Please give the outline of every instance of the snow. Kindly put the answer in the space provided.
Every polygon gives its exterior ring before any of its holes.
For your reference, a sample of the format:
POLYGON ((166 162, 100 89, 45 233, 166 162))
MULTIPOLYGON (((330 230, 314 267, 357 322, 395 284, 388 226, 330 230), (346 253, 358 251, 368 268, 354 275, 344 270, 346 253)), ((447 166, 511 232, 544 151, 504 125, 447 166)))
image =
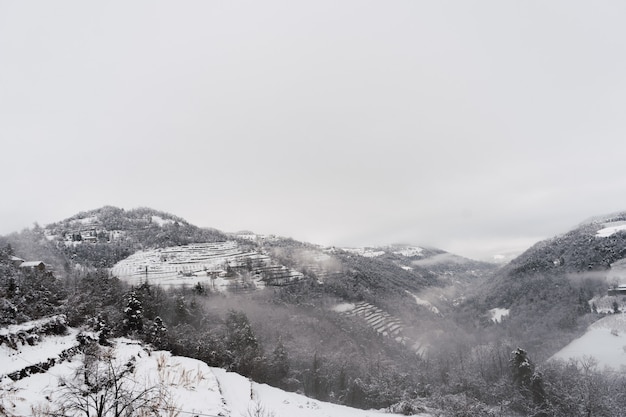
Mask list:
POLYGON ((491 321, 495 322, 496 323, 500 323, 504 317, 506 317, 509 315, 510 311, 509 309, 501 308, 494 308, 490 310, 489 311, 489 312, 491 316, 491 321))
MULTIPOLYGON (((342 248, 342 250, 355 254, 366 257, 376 257, 384 255, 386 252, 385 250, 378 248, 362 247, 364 248, 342 248)), ((393 250, 393 254, 400 255, 406 257, 410 257, 421 256, 424 248, 418 247, 406 247, 399 250, 393 250)), ((387 249, 391 250, 394 247, 388 247, 387 249)))
POLYGON ((586 357, 591 357, 597 360, 599 368, 612 368, 619 371, 626 371, 626 317, 622 314, 615 314, 599 320, 591 325, 583 336, 573 341, 554 355, 552 359, 570 360, 571 359, 582 359, 586 357))
MULTIPOLYGON (((203 362, 185 357, 174 356, 164 351, 154 351, 137 341, 125 338, 112 339, 112 347, 100 347, 104 350, 109 350, 113 366, 117 367, 132 361, 134 366, 126 386, 136 392, 153 387, 158 388, 159 416, 182 415, 199 415, 233 417, 253 415, 252 411, 262 409, 265 416, 284 417, 298 416, 307 417, 375 417, 389 414, 382 410, 362 410, 315 400, 300 394, 288 392, 263 384, 258 384, 240 375, 217 368, 210 367, 203 362)), ((0 349, 0 390, 5 394, 0 398, 14 416, 34 415, 34 411, 53 411, 56 403, 68 393, 64 391, 65 381, 72 381, 77 371, 82 366, 83 354, 77 354, 64 361, 59 361, 45 372, 29 375, 15 382, 6 377, 6 373, 21 369, 54 358, 62 351, 77 344, 76 337, 78 329, 70 328, 68 334, 63 336, 41 336, 38 343, 33 346, 25 345, 16 350, 3 345, 0 349)), ((43 321, 37 321, 2 329, 2 335, 37 328, 43 321)), ((69 417, 75 417, 79 414, 65 413, 69 417)), ((426 414, 418 414, 422 417, 430 417, 426 414)))
POLYGON ((173 220, 169 219, 164 219, 161 217, 156 215, 152 215, 151 218, 151 222, 156 224, 162 227, 163 225, 168 224, 173 224, 174 222, 173 220))
POLYGON ((381 256, 385 254, 385 251, 381 250, 377 250, 370 248, 342 248, 344 251, 355 254, 365 257, 369 257, 371 258, 381 256))
POLYGON ((427 307, 429 310, 435 314, 440 314, 440 312, 437 307, 433 305, 428 301, 423 299, 416 295, 410 292, 405 290, 405 291, 413 297, 415 301, 418 305, 427 307))
MULTIPOLYGON (((235 417, 251 415, 250 411, 261 407, 268 416, 281 417, 371 417, 385 415, 391 415, 382 410, 362 410, 316 400, 307 397, 300 394, 288 392, 263 384, 257 384, 240 375, 217 368, 211 368, 214 374, 219 382, 224 399, 231 412, 230 416, 235 417)), ((420 415, 424 417, 428 417, 425 413, 420 415)))
POLYGON ((343 304, 334 305, 336 306, 332 307, 332 311, 338 312, 341 313, 350 311, 355 309, 356 305, 352 303, 341 303, 343 304))
POLYGON ((70 331, 68 335, 60 336, 40 336, 43 340, 45 337, 45 343, 39 343, 33 346, 27 345, 21 346, 16 350, 12 349, 4 344, 0 345, 0 358, 3 358, 0 362, 0 378, 5 375, 18 371, 29 366, 45 362, 50 358, 57 358, 64 351, 78 345, 76 338, 78 333, 75 329, 70 331))
POLYGON ((423 251, 423 248, 419 247, 407 247, 397 251, 392 252, 395 254, 407 257, 421 256, 423 251))
POLYGON ((236 241, 227 241, 226 242, 204 243, 186 245, 140 251, 117 263, 111 270, 112 274, 132 285, 138 285, 147 280, 153 284, 157 284, 165 288, 201 284, 218 291, 225 291, 239 283, 225 276, 227 267, 246 267, 246 262, 250 262, 256 266, 250 277, 249 287, 263 288, 264 284, 261 280, 261 272, 271 268, 283 268, 284 275, 291 280, 297 280, 303 277, 302 273, 274 264, 269 256, 242 248, 236 241))
POLYGON ((77 219, 74 221, 84 225, 90 225, 95 223, 98 222, 98 217, 96 216, 90 216, 92 217, 88 217, 80 219, 77 219))
POLYGON ((608 237, 618 232, 626 230, 626 222, 622 221, 618 222, 606 223, 604 228, 597 231, 596 234, 597 237, 608 237))

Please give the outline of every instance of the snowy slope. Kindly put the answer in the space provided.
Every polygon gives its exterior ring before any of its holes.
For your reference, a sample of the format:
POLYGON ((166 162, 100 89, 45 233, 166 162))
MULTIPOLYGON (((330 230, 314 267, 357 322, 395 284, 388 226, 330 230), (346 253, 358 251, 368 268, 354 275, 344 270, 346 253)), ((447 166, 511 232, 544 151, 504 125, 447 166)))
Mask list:
POLYGON ((146 250, 137 252, 114 265, 111 272, 120 279, 134 285, 138 285, 145 281, 165 287, 174 287, 199 283, 218 291, 226 291, 230 288, 246 286, 253 288, 263 288, 266 282, 273 283, 270 277, 279 278, 284 281, 296 281, 304 277, 301 273, 277 264, 272 261, 269 256, 253 251, 244 249, 236 241, 225 241, 227 242, 201 243, 146 250), (243 269, 249 272, 246 276, 248 282, 238 279, 226 277, 228 268, 243 269))
POLYGON ((571 359, 583 359, 586 357, 592 357, 597 361, 600 369, 607 367, 617 371, 626 371, 626 317, 622 314, 615 314, 603 318, 592 324, 584 335, 573 341, 553 356, 554 359, 570 360, 571 359))
MULTIPOLYGON (((257 415, 268 417, 289 417, 293 416, 314 417, 360 417, 390 415, 382 411, 366 411, 314 400, 298 394, 283 391, 264 384, 257 384, 240 375, 217 368, 212 368, 200 361, 190 358, 173 356, 166 351, 153 351, 140 343, 129 339, 121 338, 113 341, 111 347, 100 347, 103 358, 110 358, 110 367, 117 369, 128 369, 124 381, 125 387, 136 394, 148 388, 154 399, 152 415, 161 416, 183 415, 237 417, 257 415)), ((7 372, 19 368, 21 362, 25 365, 46 361, 46 351, 49 357, 55 357, 60 348, 75 344, 77 330, 73 329, 67 336, 44 336, 34 345, 24 344, 15 349, 3 345, 0 351, 0 362, 2 369, 0 384, 0 413, 12 416, 31 416, 58 411, 59 404, 68 399, 69 388, 79 380, 84 368, 84 355, 79 353, 63 361, 58 361, 45 372, 35 373, 14 381, 6 376, 7 372)), ((78 412, 66 412, 62 415, 79 416, 78 412)))

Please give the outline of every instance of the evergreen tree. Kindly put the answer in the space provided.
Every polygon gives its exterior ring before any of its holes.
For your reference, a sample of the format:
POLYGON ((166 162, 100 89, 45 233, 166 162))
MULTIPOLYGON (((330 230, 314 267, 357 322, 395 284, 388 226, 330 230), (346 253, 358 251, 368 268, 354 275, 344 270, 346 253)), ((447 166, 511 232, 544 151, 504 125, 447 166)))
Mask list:
POLYGON ((228 314, 225 325, 225 331, 226 347, 230 354, 232 359, 231 367, 235 371, 244 375, 249 376, 254 373, 258 375, 262 373, 260 368, 262 359, 262 350, 258 341, 252 329, 249 321, 245 313, 231 310, 228 314))
POLYGON ((99 332, 98 340, 99 344, 104 346, 109 345, 108 339, 112 332, 111 328, 108 322, 108 319, 105 314, 99 312, 96 317, 88 321, 94 331, 99 332))
POLYGON ((546 400, 546 396, 543 384, 543 379, 541 374, 535 371, 534 365, 530 360, 526 351, 518 347, 512 352, 512 356, 510 360, 510 365, 513 382, 518 388, 521 395, 525 398, 532 401, 533 406, 542 408, 545 404, 546 400))
POLYGON ((268 379, 270 383, 277 386, 281 386, 284 379, 288 376, 289 370, 289 361, 288 354, 280 336, 273 352, 270 365, 270 369, 268 379))
POLYGON ((157 316, 152 324, 150 328, 149 337, 149 341, 155 348, 160 349, 165 349, 167 346, 167 328, 164 323, 161 317, 157 316))
POLYGON ((188 323, 190 316, 190 312, 187 306, 186 301, 184 295, 178 294, 175 299, 174 311, 175 315, 175 322, 178 324, 184 323, 188 323))
POLYGON ((126 306, 124 310, 124 329, 129 332, 136 331, 140 332, 143 328, 143 309, 142 304, 138 298, 134 289, 128 296, 128 300, 126 306))

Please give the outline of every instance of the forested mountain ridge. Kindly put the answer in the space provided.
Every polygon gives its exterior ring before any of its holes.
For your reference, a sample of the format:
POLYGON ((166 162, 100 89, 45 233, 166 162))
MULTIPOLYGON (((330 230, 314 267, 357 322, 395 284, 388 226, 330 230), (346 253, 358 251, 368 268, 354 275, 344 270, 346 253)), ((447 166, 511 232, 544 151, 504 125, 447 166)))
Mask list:
MULTIPOLYGON (((150 209, 124 210, 107 207, 0 238, 0 293, 3 325, 55 315, 64 315, 67 325, 85 329, 105 347, 111 337, 130 336, 176 354, 200 359, 211 366, 223 367, 288 390, 298 390, 314 398, 361 407, 400 407, 407 412, 419 411, 425 405, 443 410, 441 415, 493 416, 493 406, 516 415, 572 415, 570 405, 580 399, 561 400, 573 374, 582 382, 588 377, 575 369, 543 364, 544 360, 583 330, 584 326, 602 316, 591 301, 606 293, 607 279, 624 255, 624 216, 619 215, 585 224, 568 233, 539 243, 503 268, 470 260, 437 249, 402 245, 371 248, 330 248, 273 236, 259 236, 249 232, 229 234, 190 225, 180 218, 150 209), (147 279, 130 283, 111 273, 112 267, 139 255, 153 256, 154 264, 139 264, 147 279), (157 273, 167 262, 172 268, 200 261, 204 267, 188 269, 180 277, 181 285, 160 286, 157 273), (200 281, 202 277, 232 282, 249 279, 254 285, 226 292, 200 281), (45 261, 46 269, 20 268, 16 259, 45 261), (198 261, 176 256, 193 250, 205 251, 198 261), (291 279, 271 281, 271 274, 289 271, 291 279), (550 373, 536 376, 531 358, 550 373)), ((619 410, 621 402, 610 399, 610 410, 619 410)), ((597 379, 614 387, 615 380, 597 379)))
MULTIPOLYGON (((390 298, 389 306, 395 306, 397 296, 411 300, 411 295, 432 287, 446 290, 437 296, 438 307, 443 310, 461 296, 468 285, 474 285, 495 269, 493 265, 460 257, 435 248, 400 245, 365 249, 329 248, 274 236, 261 236, 248 232, 226 234, 215 229, 200 228, 175 215, 148 208, 126 210, 106 205, 102 208, 79 213, 67 219, 10 236, 15 250, 30 258, 38 258, 45 251, 44 261, 55 266, 57 274, 77 266, 89 268, 111 268, 119 262, 142 250, 164 248, 199 243, 234 242, 242 254, 258 254, 269 257, 268 267, 263 269, 263 279, 269 282, 280 282, 298 273, 308 280, 324 283, 341 297, 356 301, 365 300, 375 303, 383 303, 390 298)), ((251 265, 261 262, 252 255, 238 263, 249 271, 255 273, 251 265)), ((244 275, 242 270, 235 267, 237 262, 227 261, 229 269, 235 274, 244 275)))
POLYGON ((110 206, 106 206, 99 209, 83 212, 62 221, 45 226, 44 231, 47 238, 55 243, 70 257, 88 266, 99 267, 111 267, 117 262, 137 251, 146 248, 174 246, 191 243, 223 241, 227 239, 225 234, 214 229, 200 228, 189 223, 183 219, 168 213, 146 208, 126 210, 110 206), (90 244, 82 246, 82 242, 90 244))
POLYGON ((602 299, 606 304, 607 287, 621 283, 619 274, 615 274, 620 260, 626 258, 626 212, 599 217, 581 224, 570 231, 537 243, 495 273, 493 277, 480 285, 468 304, 478 309, 478 314, 482 314, 484 324, 489 319, 488 310, 495 308, 506 309, 509 313, 502 328, 518 329, 518 336, 532 352, 542 358, 548 357, 579 333, 595 318, 593 300, 602 299))
POLYGON ((453 304, 439 293, 465 283, 480 279, 492 266, 457 257, 437 249, 400 245, 381 248, 355 249, 327 248, 291 239, 243 232, 227 234, 211 229, 197 228, 178 217, 151 209, 125 210, 104 206, 43 227, 39 226, 0 238, 0 245, 6 249, 4 281, 0 285, 7 309, 3 323, 10 324, 53 314, 65 314, 70 325, 88 326, 105 336, 134 334, 158 347, 201 359, 215 366, 223 366, 284 388, 297 389, 315 397, 358 406, 385 406, 401 400, 415 379, 405 371, 416 366, 415 354, 429 345, 430 326, 441 320, 453 304), (149 278, 130 287, 111 273, 111 267, 135 255, 148 251, 158 252, 157 263, 171 261, 165 250, 178 252, 203 245, 230 250, 231 256, 213 272, 209 265, 180 278, 188 284, 164 290, 150 273, 149 278), (276 286, 268 276, 260 275, 267 290, 236 292, 224 295, 199 282, 202 275, 223 277, 227 282, 254 276, 264 258, 269 271, 289 270, 301 277, 276 286), (14 255, 29 260, 44 260, 47 269, 31 277, 7 260, 14 255), (248 328, 244 341, 231 341, 233 329, 248 328), (369 357, 378 357, 384 368, 371 368, 369 357), (44 294, 47 303, 32 303, 33 298, 44 294), (12 291, 12 278, 19 291, 12 291), (41 291, 30 291, 36 285, 41 291))

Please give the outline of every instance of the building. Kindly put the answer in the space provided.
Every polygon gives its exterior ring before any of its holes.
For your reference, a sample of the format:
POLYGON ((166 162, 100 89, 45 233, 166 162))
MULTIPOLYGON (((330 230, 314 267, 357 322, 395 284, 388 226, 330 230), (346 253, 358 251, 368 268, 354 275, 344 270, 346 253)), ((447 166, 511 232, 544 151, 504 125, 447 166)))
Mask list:
POLYGON ((615 296, 622 295, 626 295, 626 284, 621 284, 616 287, 609 288, 608 293, 609 296, 615 296))
POLYGON ((19 267, 23 262, 24 264, 24 259, 14 256, 10 256, 9 259, 11 262, 15 267, 19 267))
POLYGON ((36 270, 43 271, 46 269, 44 262, 40 261, 29 261, 25 262, 22 262, 19 266, 20 268, 24 268, 36 270))

